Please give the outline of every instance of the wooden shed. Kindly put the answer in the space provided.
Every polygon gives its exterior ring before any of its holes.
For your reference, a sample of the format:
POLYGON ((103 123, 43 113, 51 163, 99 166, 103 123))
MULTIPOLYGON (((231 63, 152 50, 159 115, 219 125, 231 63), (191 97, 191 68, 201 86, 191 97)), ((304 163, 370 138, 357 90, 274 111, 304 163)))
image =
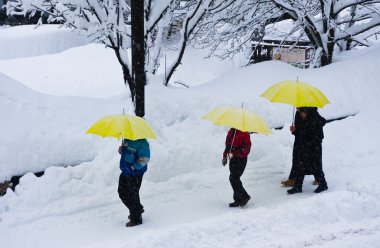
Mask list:
POLYGON ((307 68, 308 66, 314 50, 310 43, 305 41, 298 41, 297 43, 288 41, 284 42, 277 40, 264 40, 261 42, 252 41, 252 50, 251 63, 257 63, 265 61, 274 60, 278 60, 286 62, 291 64, 300 68, 307 68))

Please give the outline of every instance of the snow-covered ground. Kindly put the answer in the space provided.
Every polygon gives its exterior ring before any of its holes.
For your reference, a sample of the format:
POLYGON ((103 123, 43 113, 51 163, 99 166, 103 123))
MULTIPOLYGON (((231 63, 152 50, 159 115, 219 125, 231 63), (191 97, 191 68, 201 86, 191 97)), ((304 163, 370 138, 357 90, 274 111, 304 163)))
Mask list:
POLYGON ((102 98, 111 97, 119 94, 124 88, 121 67, 118 63, 116 57, 111 49, 105 49, 104 45, 96 44, 91 44, 84 46, 71 48, 61 53, 57 53, 35 57, 13 59, 11 60, 0 60, 0 72, 4 73, 28 86, 32 89, 41 93, 59 96, 82 96, 102 98))
MULTIPOLYGON (((119 94, 124 88, 122 71, 120 66, 112 49, 105 49, 104 45, 98 44, 91 44, 84 46, 76 46, 59 53, 60 47, 56 47, 53 42, 45 44, 53 54, 47 54, 41 53, 41 56, 16 58, 5 60, 0 60, 0 72, 4 73, 28 86, 32 89, 41 93, 59 96, 81 96, 101 98, 111 97, 119 94)), ((208 53, 198 49, 188 48, 188 52, 186 53, 182 64, 173 76, 171 81, 175 86, 182 87, 174 82, 180 82, 190 86, 196 86, 217 78, 219 75, 226 74, 238 66, 238 61, 219 61, 217 58, 205 59, 208 53), (196 71, 202 71, 202 73, 193 73, 196 71)), ((160 73, 165 74, 165 58, 163 57, 161 61, 160 73)), ((173 62, 172 59, 173 52, 167 52, 167 65, 173 62)), ((1 47, 1 29, 0 32, 0 53, 7 53, 1 47)), ((70 40, 70 36, 63 38, 63 41, 70 40)), ((32 50, 38 50, 38 47, 33 47, 32 50)))
MULTIPOLYGON (((7 178, 13 173, 39 170, 51 165, 42 178, 36 178, 31 172, 22 178, 15 192, 8 191, 0 200, 0 246, 25 247, 334 247, 380 247, 380 184, 378 179, 380 156, 377 146, 380 134, 377 130, 380 120, 377 109, 380 105, 380 89, 378 82, 380 75, 380 48, 375 48, 354 56, 348 56, 331 66, 314 70, 301 70, 279 62, 265 62, 243 69, 229 69, 223 73, 214 65, 214 71, 204 65, 184 70, 179 80, 190 81, 204 74, 210 82, 186 89, 161 86, 160 77, 150 77, 146 93, 146 118, 158 135, 158 140, 151 140, 152 158, 141 189, 141 196, 145 209, 143 226, 125 229, 128 212, 117 196, 118 165, 117 140, 88 136, 83 133, 91 123, 103 115, 121 112, 123 107, 132 113, 127 92, 118 83, 121 72, 112 66, 109 83, 100 79, 98 73, 87 73, 80 71, 71 77, 65 77, 66 68, 81 67, 91 60, 80 59, 87 50, 99 56, 99 70, 108 63, 114 63, 114 59, 95 44, 71 49, 62 53, 26 59, 1 61, 0 72, 12 76, 16 81, 0 74, 0 111, 3 117, 0 132, 0 177, 7 178), (289 196, 279 185, 280 180, 287 177, 291 164, 293 137, 288 131, 292 110, 290 106, 270 103, 258 96, 270 85, 283 79, 293 79, 297 77, 322 89, 332 103, 320 111, 327 118, 356 114, 346 119, 330 123, 325 128, 325 139, 323 145, 323 159, 329 190, 319 195, 313 194, 312 178, 307 176, 303 194, 289 196), (222 105, 240 106, 244 102, 245 107, 258 113, 265 118, 272 127, 285 126, 283 130, 274 130, 271 136, 251 135, 253 148, 242 180, 247 190, 254 198, 244 209, 229 209, 227 203, 233 199, 228 179, 228 169, 221 166, 221 155, 227 130, 204 121, 199 118, 214 107, 222 105), (28 79, 28 72, 34 72, 42 62, 50 65, 59 64, 50 75, 63 79, 55 85, 55 77, 43 78, 43 71, 38 79, 28 79), (74 167, 59 167, 63 165, 76 164, 85 161, 74 167), (122 93, 110 99, 112 91, 122 93), (65 81, 69 89, 62 93, 65 81), (98 90, 91 91, 92 81, 98 90), (22 62, 24 67, 14 67, 22 62)), ((188 54, 188 60, 196 64, 194 57, 188 54)))
POLYGON ((34 25, 25 25, 23 26, 0 28, 0 61, 9 59, 30 57, 61 52, 70 48, 83 45, 88 44, 87 39, 78 35, 78 34, 67 29, 63 28, 58 25, 48 25, 37 27, 34 25))

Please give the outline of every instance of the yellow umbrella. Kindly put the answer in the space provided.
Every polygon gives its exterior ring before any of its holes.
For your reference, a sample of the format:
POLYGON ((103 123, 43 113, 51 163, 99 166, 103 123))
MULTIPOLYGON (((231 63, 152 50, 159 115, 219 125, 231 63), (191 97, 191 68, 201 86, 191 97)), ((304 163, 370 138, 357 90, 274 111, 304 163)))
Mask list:
POLYGON ((276 102, 289 104, 295 107, 317 107, 321 108, 330 102, 326 97, 320 90, 313 86, 307 83, 303 82, 287 80, 286 81, 282 81, 273 85, 264 92, 261 96, 267 98, 272 102, 276 102))
POLYGON ((117 115, 112 115, 106 116, 102 118, 92 125, 90 129, 85 133, 90 134, 95 134, 104 137, 124 138, 132 140, 147 138, 157 139, 156 135, 152 129, 145 120, 140 117, 131 115, 121 114, 117 115))
POLYGON ((271 133, 270 129, 263 119, 258 115, 248 110, 243 108, 229 107, 218 107, 213 110, 201 118, 210 121, 216 125, 223 126, 232 127, 241 131, 246 132, 253 132, 260 133, 266 135, 271 133))

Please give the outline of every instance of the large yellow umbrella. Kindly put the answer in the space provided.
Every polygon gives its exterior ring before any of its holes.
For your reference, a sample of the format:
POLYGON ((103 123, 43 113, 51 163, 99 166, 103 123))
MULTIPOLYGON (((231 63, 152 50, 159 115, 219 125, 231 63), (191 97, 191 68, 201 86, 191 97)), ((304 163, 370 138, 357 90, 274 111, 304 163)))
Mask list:
POLYGON ((243 108, 231 107, 218 107, 213 110, 201 118, 210 121, 216 125, 223 126, 231 127, 239 130, 245 132, 254 132, 262 134, 267 135, 271 133, 270 129, 264 120, 258 115, 248 110, 243 108))
POLYGON ((273 102, 284 103, 289 104, 297 108, 300 107, 316 107, 321 108, 330 102, 326 97, 320 90, 313 86, 307 83, 303 82, 287 80, 276 83, 273 85, 260 95, 266 98, 273 102))
POLYGON ((112 115, 106 116, 102 118, 95 123, 87 130, 86 134, 95 134, 104 137, 124 138, 132 140, 147 138, 157 139, 156 135, 152 129, 145 120, 140 117, 131 115, 123 114, 118 114, 116 115, 112 115))

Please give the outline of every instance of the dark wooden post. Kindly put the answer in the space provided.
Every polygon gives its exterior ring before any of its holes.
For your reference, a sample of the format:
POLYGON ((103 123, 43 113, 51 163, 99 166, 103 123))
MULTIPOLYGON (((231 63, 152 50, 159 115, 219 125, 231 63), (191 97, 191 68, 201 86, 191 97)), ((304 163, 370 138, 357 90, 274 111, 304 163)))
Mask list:
POLYGON ((132 72, 135 84, 135 90, 136 95, 135 98, 135 115, 142 117, 145 115, 145 87, 146 83, 145 64, 145 43, 144 16, 144 0, 131 0, 131 7, 132 49, 132 72))

